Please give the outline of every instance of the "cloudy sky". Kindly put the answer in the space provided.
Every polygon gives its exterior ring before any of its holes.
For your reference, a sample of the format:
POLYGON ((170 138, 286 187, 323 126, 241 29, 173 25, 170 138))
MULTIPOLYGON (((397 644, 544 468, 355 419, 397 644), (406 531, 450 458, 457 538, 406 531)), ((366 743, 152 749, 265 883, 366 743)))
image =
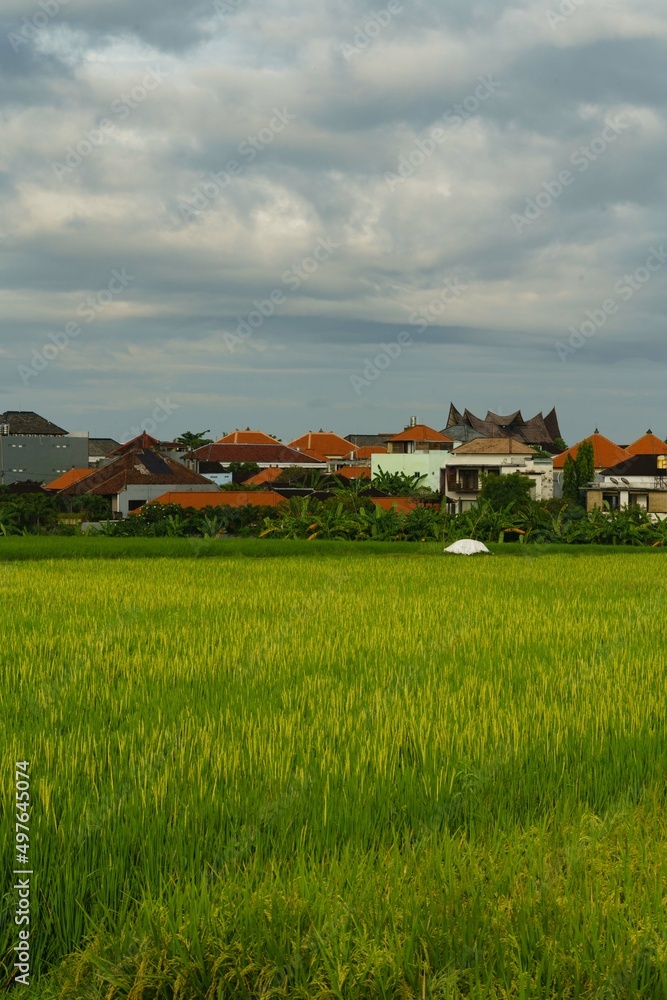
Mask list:
POLYGON ((0 409, 34 409, 67 428, 120 438, 157 417, 162 438, 209 427, 215 435, 250 424, 289 439, 311 428, 372 433, 402 429, 411 414, 439 429, 445 425, 449 401, 477 412, 558 409, 564 436, 572 442, 598 427, 623 444, 651 428, 667 437, 665 397, 667 240, 666 159, 667 9, 663 0, 394 0, 390 3, 341 0, 40 0, 3 0, 0 24, 1 143, 0 148, 0 409))

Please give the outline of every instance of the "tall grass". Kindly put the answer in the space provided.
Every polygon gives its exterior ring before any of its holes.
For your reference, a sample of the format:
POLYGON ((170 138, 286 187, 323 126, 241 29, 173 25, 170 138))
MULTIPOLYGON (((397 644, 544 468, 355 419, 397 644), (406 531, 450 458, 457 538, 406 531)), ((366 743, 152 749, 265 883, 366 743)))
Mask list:
MULTIPOLYGON (((11 886, 12 759, 31 759, 35 798, 32 833, 37 901, 31 938, 36 996, 69 998, 376 997, 658 997, 667 995, 667 886, 665 623, 664 563, 652 553, 541 559, 372 558, 355 546, 325 560, 286 554, 274 559, 192 559, 5 562, 1 568, 5 627, 0 662, 6 768, 1 776, 4 885, 11 886)), ((1 941, 6 980, 16 929, 4 920, 1 941)), ((12 917, 13 896, 7 891, 4 915, 12 917)))

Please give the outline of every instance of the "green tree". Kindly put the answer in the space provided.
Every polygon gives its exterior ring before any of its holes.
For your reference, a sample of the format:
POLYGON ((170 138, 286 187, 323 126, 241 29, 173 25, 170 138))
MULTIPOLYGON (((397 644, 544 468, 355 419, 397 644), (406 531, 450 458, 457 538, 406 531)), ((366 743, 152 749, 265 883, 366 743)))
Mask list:
POLYGON ((591 440, 586 440, 579 446, 576 459, 576 463, 577 479, 579 490, 585 489, 593 481, 595 473, 594 448, 591 440))
POLYGON ((195 450, 205 445, 213 443, 212 439, 207 438, 206 435, 210 433, 210 429, 200 432, 193 432, 187 431, 175 439, 178 443, 182 444, 190 450, 195 450))
POLYGON ((577 466, 571 456, 572 455, 568 455, 565 461, 563 477, 563 499, 574 505, 579 504, 579 486, 577 466))
POLYGON ((554 441, 554 445, 559 449, 559 453, 566 451, 568 447, 566 443, 562 437, 557 437, 554 441))
POLYGON ((488 475, 484 478, 480 494, 480 500, 486 501, 494 511, 503 510, 511 505, 516 508, 526 506, 530 501, 533 484, 530 478, 517 472, 505 475, 499 474, 488 475))

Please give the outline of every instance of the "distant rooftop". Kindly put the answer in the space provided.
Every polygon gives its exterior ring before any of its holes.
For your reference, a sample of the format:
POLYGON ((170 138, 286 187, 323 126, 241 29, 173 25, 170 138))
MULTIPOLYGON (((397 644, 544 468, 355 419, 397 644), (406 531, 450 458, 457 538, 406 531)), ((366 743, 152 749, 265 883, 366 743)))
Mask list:
POLYGON ((69 433, 33 411, 10 411, 0 414, 0 423, 9 425, 9 434, 14 435, 51 436, 57 435, 62 436, 69 433))

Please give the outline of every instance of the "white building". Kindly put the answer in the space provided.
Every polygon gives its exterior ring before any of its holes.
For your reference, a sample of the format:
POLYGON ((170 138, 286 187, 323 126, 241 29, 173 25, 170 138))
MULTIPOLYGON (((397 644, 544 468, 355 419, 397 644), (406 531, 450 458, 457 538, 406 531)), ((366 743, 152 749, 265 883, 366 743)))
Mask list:
POLYGON ((454 442, 437 432, 431 432, 439 436, 432 443, 424 439, 419 443, 412 440, 408 429, 387 444, 393 448, 388 455, 372 455, 372 476, 385 472, 424 476, 422 484, 446 496, 455 511, 460 512, 467 509, 477 502, 485 475, 521 473, 533 481, 533 497, 538 500, 550 499, 553 495, 553 460, 528 445, 506 437, 478 438, 454 447, 454 442), (402 453, 394 453, 394 445, 402 443, 407 448, 414 444, 414 449, 402 453))

